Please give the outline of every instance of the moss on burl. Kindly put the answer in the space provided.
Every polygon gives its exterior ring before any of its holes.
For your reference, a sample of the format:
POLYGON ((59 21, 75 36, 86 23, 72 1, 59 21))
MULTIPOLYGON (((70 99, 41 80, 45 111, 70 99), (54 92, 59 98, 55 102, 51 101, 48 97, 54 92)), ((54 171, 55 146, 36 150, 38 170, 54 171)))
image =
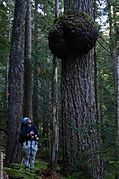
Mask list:
POLYGON ((88 14, 84 13, 81 13, 77 14, 65 15, 59 18, 55 19, 55 21, 54 25, 50 31, 49 32, 48 41, 49 39, 49 47, 52 53, 59 58, 63 59, 69 54, 70 54, 74 56, 80 56, 89 52, 95 45, 97 38, 98 34, 94 22, 90 16, 88 14))

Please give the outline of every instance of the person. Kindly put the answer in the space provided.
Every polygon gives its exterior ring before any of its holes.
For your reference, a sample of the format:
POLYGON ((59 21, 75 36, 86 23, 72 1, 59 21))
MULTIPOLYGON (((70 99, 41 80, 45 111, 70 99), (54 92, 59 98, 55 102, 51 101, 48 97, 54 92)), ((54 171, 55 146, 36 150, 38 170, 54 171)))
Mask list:
POLYGON ((36 154, 38 150, 38 132, 36 128, 32 123, 31 119, 27 117, 26 117, 24 118, 23 118, 21 126, 20 136, 19 140, 22 146, 23 163, 23 165, 26 167, 24 168, 34 169, 34 166, 36 154))

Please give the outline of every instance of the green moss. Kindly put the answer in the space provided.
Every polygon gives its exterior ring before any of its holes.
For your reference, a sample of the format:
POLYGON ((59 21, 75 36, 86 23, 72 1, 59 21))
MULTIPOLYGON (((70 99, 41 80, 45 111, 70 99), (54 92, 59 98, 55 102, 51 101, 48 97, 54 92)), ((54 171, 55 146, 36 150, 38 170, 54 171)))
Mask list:
POLYGON ((23 178, 22 174, 21 173, 20 174, 18 170, 10 168, 5 168, 6 173, 11 177, 14 178, 23 178))
POLYGON ((47 169, 48 163, 41 161, 36 161, 35 164, 35 168, 36 170, 47 169))
POLYGON ((71 175, 66 177, 67 176, 62 176, 61 179, 79 179, 77 178, 82 179, 90 179, 90 177, 86 176, 85 177, 81 176, 79 172, 77 173, 75 173, 71 175))
POLYGON ((53 27, 49 32, 48 38, 49 42, 49 47, 52 53, 59 58, 63 59, 67 59, 67 55, 69 54, 76 57, 81 55, 86 54, 94 47, 98 36, 97 30, 93 20, 88 14, 81 12, 83 13, 70 14, 66 14, 56 19, 53 27))
POLYGON ((39 172, 45 169, 47 169, 47 165, 49 165, 45 162, 36 161, 35 163, 35 167, 34 170, 26 169, 21 165, 17 164, 12 164, 11 168, 5 168, 6 173, 12 178, 17 179, 30 179, 28 178, 33 179, 40 179, 39 173, 41 173, 39 172))
POLYGON ((77 21, 77 26, 80 22, 80 24, 84 24, 84 23, 88 22, 89 25, 89 22, 94 25, 94 21, 92 17, 86 13, 85 12, 81 12, 79 13, 65 14, 59 17, 55 18, 54 23, 54 24, 58 23, 57 24, 61 21, 67 21, 68 18, 68 22, 72 22, 72 24, 76 25, 76 22, 74 20, 75 17, 77 19, 82 17, 82 22, 80 21, 81 22, 77 21))
POLYGON ((110 173, 106 173, 105 178, 106 179, 115 179, 115 174, 110 173))
POLYGON ((39 175, 38 177, 36 173, 31 171, 27 169, 22 168, 18 169, 11 168, 7 168, 5 169, 6 173, 11 177, 9 178, 19 179, 23 178, 24 179, 30 179, 28 178, 33 179, 35 178, 36 179, 40 178, 39 177, 39 175))

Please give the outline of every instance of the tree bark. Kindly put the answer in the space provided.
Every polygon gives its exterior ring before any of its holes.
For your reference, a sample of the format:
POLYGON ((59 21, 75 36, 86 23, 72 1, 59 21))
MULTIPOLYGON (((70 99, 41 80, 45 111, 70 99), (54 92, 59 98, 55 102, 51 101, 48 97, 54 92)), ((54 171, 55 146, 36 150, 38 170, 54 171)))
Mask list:
MULTIPOLYGON (((116 139, 117 147, 117 162, 119 159, 119 149, 118 151, 119 145, 119 25, 117 25, 117 34, 116 32, 117 36, 117 43, 115 44, 117 44, 116 48, 117 52, 117 135, 116 139)), ((116 174, 116 177, 114 178, 119 179, 119 174, 116 174)))
MULTIPOLYGON (((113 43, 112 34, 113 36, 112 29, 113 31, 112 26, 112 15, 111 8, 111 4, 110 0, 107 0, 108 7, 107 5, 108 9, 108 13, 109 25, 110 29, 109 27, 110 30, 109 31, 110 42, 110 46, 113 47, 113 43)), ((112 49, 111 52, 113 52, 113 49, 111 48, 112 49)))
POLYGON ((56 170, 57 164, 58 153, 59 137, 58 119, 57 110, 57 63, 55 55, 53 58, 53 67, 52 82, 52 115, 51 130, 51 168, 52 170, 56 170))
MULTIPOLYGON (((102 162, 99 155, 100 143, 100 136, 98 132, 96 110, 95 100, 94 77, 94 60, 93 55, 91 50, 88 54, 81 56, 76 58, 70 55, 66 58, 62 60, 62 114, 63 136, 63 167, 66 171, 70 172, 75 171, 80 171, 81 176, 90 178, 99 179, 103 179, 103 169, 102 162)), ((74 12, 79 12, 79 11, 88 13, 89 15, 93 16, 93 0, 73 0, 71 1, 65 0, 65 12, 71 11, 74 12)))
POLYGON ((7 149, 6 154, 6 164, 9 165, 10 163, 14 163, 19 161, 20 157, 20 148, 18 140, 19 134, 20 122, 22 118, 22 114, 23 96, 23 67, 24 47, 24 28, 25 24, 26 8, 26 1, 24 0, 16 0, 15 3, 15 9, 13 26, 11 43, 10 56, 9 61, 10 59, 9 74, 9 86, 8 90, 9 94, 8 104, 9 110, 8 129, 7 149))
POLYGON ((35 0, 35 5, 34 20, 34 65, 33 74, 34 72, 33 77, 33 120, 36 126, 39 127, 39 121, 40 123, 39 118, 39 69, 38 71, 39 66, 38 59, 39 59, 38 54, 38 28, 37 23, 38 25, 37 18, 38 18, 37 15, 38 12, 37 11, 38 5, 37 0, 35 0))
POLYGON ((25 55, 24 62, 24 116, 30 116, 28 117, 32 118, 32 69, 31 52, 31 0, 27 0, 27 10, 26 14, 25 31, 25 53, 24 57, 25 55))
MULTIPOLYGON (((55 56, 53 56, 53 66, 52 83, 52 114, 51 131, 51 168, 52 170, 56 170, 57 165, 58 153, 59 137, 59 128, 58 123, 57 106, 57 60, 55 56)), ((59 15, 59 0, 55 0, 55 17, 58 17, 59 15)))
POLYGON ((81 0, 74 0, 68 1, 70 0, 65 0, 64 3, 64 7, 65 13, 70 12, 86 12, 88 14, 93 16, 93 5, 92 0, 83 0, 85 1, 81 0))

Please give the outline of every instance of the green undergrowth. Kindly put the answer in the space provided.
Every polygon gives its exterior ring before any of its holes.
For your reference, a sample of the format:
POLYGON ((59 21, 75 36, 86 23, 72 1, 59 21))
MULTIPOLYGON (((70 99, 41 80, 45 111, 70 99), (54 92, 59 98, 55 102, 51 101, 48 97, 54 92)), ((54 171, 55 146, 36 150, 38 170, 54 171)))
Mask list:
MULTIPOLYGON (((61 179, 90 179, 86 177, 82 177, 78 174, 80 173, 74 173, 73 175, 65 177, 66 176, 62 176, 61 179)), ((110 173, 106 173, 104 179, 115 179, 115 174, 110 173)))
MULTIPOLYGON (((89 177, 85 176, 81 176, 80 173, 76 172, 78 173, 75 173, 69 176, 62 176, 61 179, 89 179, 89 177)), ((110 171, 111 172, 105 172, 105 174, 104 179, 115 179, 116 174, 110 171)))
POLYGON ((75 179, 79 178, 79 174, 77 173, 74 174, 70 176, 64 177, 66 176, 62 176, 61 179, 75 179))
MULTIPOLYGON (((26 169, 24 168, 22 164, 14 164, 9 168, 4 168, 6 172, 9 176, 10 179, 41 179, 42 172, 47 172, 49 170, 48 168, 48 164, 49 163, 45 162, 39 160, 38 162, 38 160, 35 162, 35 166, 34 170, 26 169)), ((73 173, 73 174, 69 176, 65 176, 61 175, 60 176, 61 178, 62 179, 87 179, 86 175, 85 177, 81 176, 79 172, 76 173, 73 173)), ((115 173, 111 172, 109 172, 109 171, 105 173, 105 179, 115 179, 115 173)), ((57 171, 60 175, 60 172, 61 171, 60 167, 58 167, 57 171)))
POLYGON ((110 173, 109 173, 105 175, 105 179, 115 179, 115 175, 110 173))
POLYGON ((62 175, 61 179, 90 179, 86 176, 84 177, 80 177, 82 176, 78 173, 75 173, 69 176, 65 176, 67 177, 63 176, 62 175))
POLYGON ((28 178, 33 179, 40 179, 40 177, 41 171, 47 169, 48 163, 40 161, 36 161, 35 163, 35 167, 34 170, 26 169, 21 165, 17 164, 13 164, 10 168, 5 168, 6 173, 9 175, 9 178, 14 179, 30 179, 28 178))

